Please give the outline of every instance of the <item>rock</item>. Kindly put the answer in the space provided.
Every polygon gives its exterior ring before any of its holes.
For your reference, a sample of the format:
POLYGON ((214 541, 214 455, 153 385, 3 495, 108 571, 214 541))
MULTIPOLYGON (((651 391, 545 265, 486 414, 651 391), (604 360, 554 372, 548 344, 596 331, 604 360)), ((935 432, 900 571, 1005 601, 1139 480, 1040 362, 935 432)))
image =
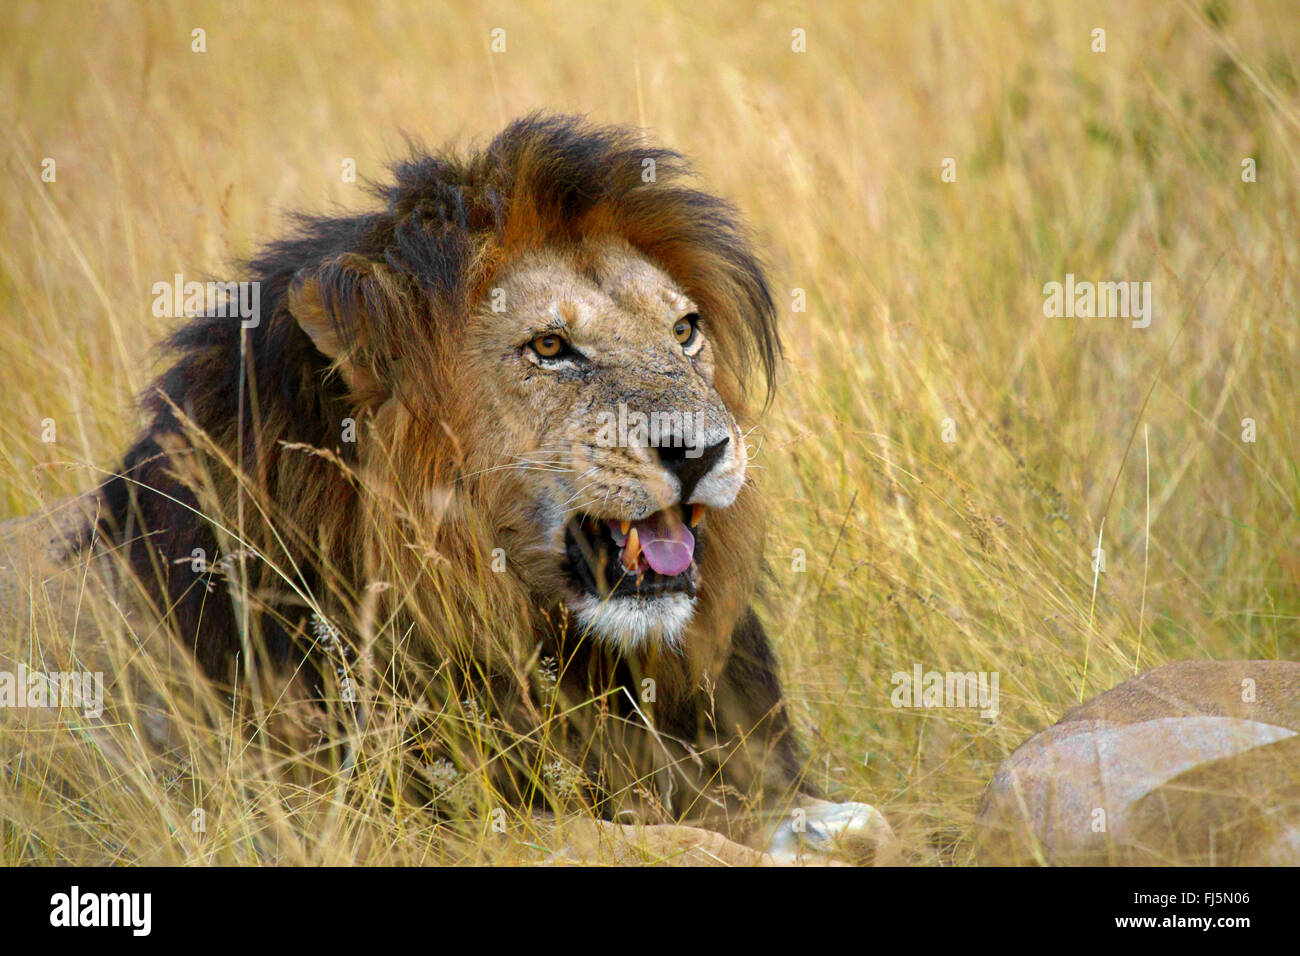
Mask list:
POLYGON ((1061 721, 1031 738, 1002 763, 986 791, 976 821, 977 852, 981 863, 996 865, 1300 865, 1300 664, 1272 661, 1178 662, 1142 674, 1068 712, 1061 721))

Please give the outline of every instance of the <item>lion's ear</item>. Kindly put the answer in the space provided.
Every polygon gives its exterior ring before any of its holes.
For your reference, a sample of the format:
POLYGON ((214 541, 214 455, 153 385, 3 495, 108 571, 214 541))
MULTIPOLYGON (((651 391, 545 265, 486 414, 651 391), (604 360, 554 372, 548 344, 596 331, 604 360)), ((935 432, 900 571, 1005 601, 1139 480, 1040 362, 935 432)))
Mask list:
POLYGON ((375 333, 400 305, 401 293, 394 278, 385 266, 352 253, 328 261, 319 266, 300 270, 291 281, 287 296, 289 312, 319 351, 333 362, 335 368, 354 394, 383 389, 372 348, 375 333))

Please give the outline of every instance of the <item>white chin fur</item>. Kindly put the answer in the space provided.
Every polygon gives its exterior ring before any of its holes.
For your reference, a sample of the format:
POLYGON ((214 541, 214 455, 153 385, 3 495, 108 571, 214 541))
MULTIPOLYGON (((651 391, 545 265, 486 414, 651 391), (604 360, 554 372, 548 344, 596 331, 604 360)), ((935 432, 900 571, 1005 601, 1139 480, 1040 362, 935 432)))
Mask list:
POLYGON ((623 652, 634 651, 649 643, 676 647, 693 613, 695 598, 679 593, 655 598, 617 597, 602 600, 586 595, 569 601, 583 630, 623 652))

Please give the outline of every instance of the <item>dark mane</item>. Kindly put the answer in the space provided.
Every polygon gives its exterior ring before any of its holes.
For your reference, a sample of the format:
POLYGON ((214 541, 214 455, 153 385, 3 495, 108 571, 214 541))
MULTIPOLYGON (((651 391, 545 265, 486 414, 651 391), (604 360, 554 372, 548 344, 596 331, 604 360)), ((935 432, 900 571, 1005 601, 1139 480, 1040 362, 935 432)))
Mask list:
MULTIPOLYGON (((248 518, 258 545, 292 568, 299 588, 309 593, 328 580, 352 588, 355 557, 343 543, 354 540, 357 492, 343 469, 284 446, 327 449, 352 466, 357 447, 337 440, 345 418, 359 414, 354 396, 287 309, 294 279, 306 272, 329 276, 323 293, 337 302, 361 297, 358 323, 339 323, 341 340, 356 345, 364 331, 368 358, 382 384, 413 407, 427 401, 402 373, 421 364, 433 333, 463 321, 487 292, 496 266, 527 250, 596 234, 616 234, 664 268, 716 317, 721 357, 740 388, 756 368, 770 390, 779 349, 770 290, 730 205, 683 183, 691 171, 677 152, 645 146, 632 130, 591 126, 574 117, 535 115, 513 122, 485 148, 468 156, 418 153, 392 167, 392 182, 370 187, 381 210, 336 218, 297 216, 293 232, 244 263, 239 278, 260 283, 260 321, 245 330, 237 318, 204 315, 188 320, 165 344, 176 360, 142 399, 149 423, 123 459, 119 472, 100 487, 104 517, 87 535, 123 549, 154 600, 211 675, 229 679, 243 644, 233 602, 213 588, 217 568, 195 575, 189 563, 196 552, 212 563, 230 546, 230 536, 212 520, 206 484, 219 501, 249 492, 268 512, 260 517, 251 503, 248 518), (368 299, 345 265, 362 260, 384 266, 394 275, 402 309, 368 299)), ((301 602, 259 600, 260 634, 269 655, 289 661, 308 612, 301 602)))

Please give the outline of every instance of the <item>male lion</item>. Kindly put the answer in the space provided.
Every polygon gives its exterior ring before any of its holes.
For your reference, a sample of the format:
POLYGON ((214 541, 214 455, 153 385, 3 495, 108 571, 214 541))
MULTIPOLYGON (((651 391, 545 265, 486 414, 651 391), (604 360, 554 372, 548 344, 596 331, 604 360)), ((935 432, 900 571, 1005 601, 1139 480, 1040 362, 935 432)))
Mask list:
POLYGON ((751 605, 759 564, 763 513, 745 466, 755 372, 769 385, 780 351, 768 284, 730 205, 683 183, 688 170, 678 153, 644 146, 634 134, 558 116, 519 119, 477 154, 419 156, 396 166, 394 183, 373 188, 381 209, 341 218, 300 217, 295 235, 271 245, 248 265, 260 293, 260 312, 244 322, 207 307, 169 340, 177 359, 146 398, 149 425, 99 492, 100 516, 84 530, 81 546, 123 552, 157 609, 213 681, 226 686, 291 673, 308 696, 357 698, 338 673, 403 687, 432 706, 411 717, 411 747, 418 760, 461 768, 484 729, 508 734, 488 769, 497 793, 539 811, 582 803, 609 820, 697 822, 787 854, 854 836, 877 841, 889 828, 870 806, 821 802, 803 778, 769 643, 751 605))

